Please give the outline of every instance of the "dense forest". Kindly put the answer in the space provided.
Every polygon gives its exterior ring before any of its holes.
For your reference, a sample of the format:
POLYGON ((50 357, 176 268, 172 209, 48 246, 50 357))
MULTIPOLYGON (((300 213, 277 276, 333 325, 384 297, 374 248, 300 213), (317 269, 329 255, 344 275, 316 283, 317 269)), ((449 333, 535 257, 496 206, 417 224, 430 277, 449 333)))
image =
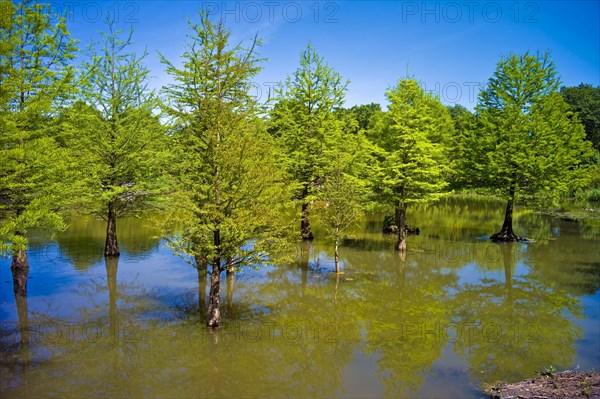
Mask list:
MULTIPOLYGON (((406 251, 407 209, 411 204, 434 201, 453 192, 474 192, 501 197, 506 203, 505 216, 490 239, 510 242, 524 240, 513 231, 512 216, 515 203, 548 208, 560 199, 575 197, 600 200, 600 88, 587 84, 564 88, 549 51, 507 55, 499 60, 473 111, 459 105, 447 106, 424 89, 415 75, 399 76, 386 93, 387 109, 376 103, 344 107, 349 83, 310 45, 300 51, 298 65, 268 101, 261 102, 251 94, 254 80, 267 61, 260 56, 260 39, 233 44, 227 27, 202 13, 190 20, 187 46, 179 62, 160 57, 172 83, 155 92, 148 89, 150 73, 144 63, 147 54, 136 54, 132 49, 134 31, 120 31, 114 21, 107 20, 99 42, 84 58, 61 16, 52 15, 50 7, 30 1, 14 2, 2 0, 0 19, 0 250, 12 257, 11 269, 20 277, 29 267, 27 233, 37 229, 52 233, 65 229, 69 214, 94 213, 106 221, 105 257, 119 257, 118 219, 157 211, 166 215, 162 229, 169 246, 211 277, 207 325, 220 326, 220 280, 222 272, 231 273, 245 266, 288 261, 296 243, 314 238, 311 223, 318 220, 330 238, 337 273, 340 243, 365 211, 382 210, 393 216, 397 251, 406 251)), ((14 287, 25 291, 26 279, 14 287)))

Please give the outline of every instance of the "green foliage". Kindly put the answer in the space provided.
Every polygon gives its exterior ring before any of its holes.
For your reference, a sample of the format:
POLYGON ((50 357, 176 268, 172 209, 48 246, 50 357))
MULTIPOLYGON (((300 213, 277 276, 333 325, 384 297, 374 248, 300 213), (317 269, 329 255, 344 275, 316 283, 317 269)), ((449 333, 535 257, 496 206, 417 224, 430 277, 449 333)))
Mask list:
POLYGON ((331 133, 330 140, 324 153, 327 163, 324 169, 324 181, 317 189, 314 195, 317 212, 317 216, 334 245, 336 261, 336 270, 339 271, 339 266, 337 261, 339 256, 338 249, 341 240, 348 237, 350 228, 357 225, 363 214, 368 192, 364 174, 367 169, 369 144, 361 130, 358 134, 339 132, 331 133))
POLYGON ((452 121, 445 107, 435 98, 424 92, 417 82, 411 79, 404 79, 386 93, 390 103, 389 110, 377 119, 373 128, 369 133, 369 137, 374 145, 378 162, 372 183, 375 191, 381 201, 391 206, 435 200, 441 197, 447 185, 445 179, 448 169, 444 147, 444 142, 453 130, 452 121))
POLYGON ((454 133, 449 137, 448 144, 448 152, 452 173, 450 176, 450 184, 451 188, 461 190, 485 187, 484 181, 487 175, 485 167, 486 154, 481 149, 479 145, 479 128, 477 116, 465 108, 459 105, 447 108, 454 122, 454 133))
POLYGON ((71 165, 64 149, 59 146, 60 127, 52 120, 61 101, 73 92, 71 84, 73 73, 68 64, 76 50, 74 40, 70 38, 64 19, 51 14, 49 6, 26 1, 15 4, 5 1, 0 4, 2 11, 0 37, 0 95, 0 157, 0 213, 2 220, 0 227, 0 248, 4 251, 21 251, 27 248, 26 233, 33 229, 43 229, 51 232, 66 227, 58 212, 70 197, 71 165))
POLYGON ((349 123, 346 129, 350 129, 350 131, 356 134, 360 131, 366 132, 368 130, 373 127, 373 123, 375 120, 376 116, 382 112, 380 104, 374 103, 369 104, 355 105, 349 108, 338 108, 334 111, 339 118, 345 118, 353 120, 355 121, 353 123, 349 123))
POLYGON ((593 188, 595 189, 591 189, 586 193, 587 195, 587 200, 589 201, 593 201, 600 202, 600 188, 593 188))
POLYGON ((173 118, 173 142, 174 160, 171 172, 171 183, 175 189, 173 214, 170 219, 178 228, 176 233, 170 237, 170 246, 177 252, 212 262, 231 261, 235 266, 256 265, 281 248, 285 241, 287 224, 282 220, 290 197, 285 176, 275 164, 276 155, 272 140, 258 117, 258 105, 250 93, 252 80, 260 70, 256 39, 246 47, 241 44, 233 46, 229 45, 230 33, 222 23, 213 23, 203 14, 199 24, 190 23, 190 41, 182 58, 182 68, 177 67, 163 57, 168 72, 176 82, 167 86, 164 91, 170 102, 167 111, 173 118))
POLYGON ((503 196, 512 200, 519 195, 531 198, 536 194, 543 193, 542 197, 548 199, 557 196, 568 189, 568 183, 577 171, 578 164, 590 154, 589 142, 585 141, 583 128, 560 94, 556 93, 559 83, 554 64, 547 53, 534 55, 527 53, 523 55, 512 55, 501 60, 485 91, 481 93, 477 109, 479 116, 478 148, 487 155, 479 169, 487 171, 487 184, 497 189, 503 196))
POLYGON ((305 205, 308 197, 322 178, 326 160, 324 153, 328 136, 336 131, 343 130, 347 125, 343 120, 349 121, 348 117, 337 117, 333 112, 342 106, 348 82, 343 81, 342 77, 323 61, 310 44, 300 57, 300 67, 287 79, 283 88, 279 94, 279 100, 271 112, 269 132, 277 139, 277 145, 281 148, 283 165, 296 184, 294 196, 305 205))
POLYGON ((595 87, 590 84, 581 83, 578 87, 562 87, 560 91, 565 100, 578 115, 585 129, 586 137, 597 151, 600 151, 600 86, 595 87))
POLYGON ((117 216, 138 215, 141 211, 155 208, 156 195, 160 192, 162 168, 165 156, 165 140, 164 131, 154 113, 158 107, 157 97, 147 89, 149 71, 143 64, 145 53, 141 56, 129 51, 132 41, 132 29, 124 40, 120 38, 123 32, 117 29, 114 20, 107 20, 108 33, 101 32, 103 42, 97 47, 91 45, 91 60, 82 63, 79 101, 62 115, 63 122, 71 128, 67 142, 80 160, 80 187, 79 208, 107 219, 107 209, 111 206, 117 216))

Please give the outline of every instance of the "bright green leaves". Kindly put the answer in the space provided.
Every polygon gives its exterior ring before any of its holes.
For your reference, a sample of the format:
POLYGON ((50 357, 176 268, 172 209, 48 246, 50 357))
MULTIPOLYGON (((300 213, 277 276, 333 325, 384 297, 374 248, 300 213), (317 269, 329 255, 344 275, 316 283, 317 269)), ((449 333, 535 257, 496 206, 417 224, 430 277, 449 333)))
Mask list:
POLYGON ((488 172, 487 181, 490 186, 495 188, 511 199, 518 195, 531 198, 544 191, 544 200, 548 200, 548 196, 557 196, 566 190, 570 176, 581 160, 589 155, 589 143, 584 140, 585 134, 581 125, 571 112, 561 96, 556 93, 559 83, 554 64, 550 59, 548 54, 534 56, 527 53, 521 56, 513 55, 500 61, 487 89, 481 95, 477 108, 479 115, 479 146, 487 152, 484 168, 488 172))
POLYGON ((549 51, 542 54, 533 55, 526 53, 521 56, 513 55, 503 58, 498 64, 493 76, 489 79, 487 88, 481 93, 478 109, 512 110, 517 113, 524 114, 528 113, 535 104, 542 98, 558 90, 560 84, 554 63, 551 59, 549 51))
POLYGON ((323 172, 326 161, 324 155, 327 137, 336 131, 343 129, 334 111, 342 106, 348 82, 343 80, 340 74, 334 71, 310 45, 301 54, 299 67, 292 75, 288 77, 282 90, 279 94, 279 101, 272 110, 269 130, 278 140, 278 144, 281 148, 285 166, 298 185, 297 197, 303 200, 309 195, 323 172))
POLYGON ((369 137, 376 147, 377 169, 373 182, 374 190, 382 202, 394 206, 399 203, 423 202, 438 199, 447 185, 446 178, 448 170, 444 144, 453 131, 452 121, 445 107, 435 98, 425 93, 416 81, 411 79, 404 79, 386 93, 390 103, 389 110, 379 116, 369 133, 369 137))
POLYGON ((16 4, 3 1, 0 5, 2 11, 0 37, 0 120, 1 131, 0 142, 0 213, 2 220, 0 227, 0 240, 3 251, 22 251, 27 247, 26 233, 33 229, 43 229, 51 232, 65 227, 58 212, 69 199, 71 176, 66 150, 60 147, 61 126, 52 118, 63 98, 73 94, 73 89, 70 85, 73 75, 68 63, 73 57, 75 42, 70 38, 63 21, 48 12, 48 7, 27 0, 16 4))
POLYGON ((76 104, 62 116, 73 130, 69 137, 69 144, 80 160, 80 176, 78 180, 82 185, 79 205, 87 211, 106 217, 107 208, 111 203, 118 217, 137 213, 154 207, 161 183, 161 170, 166 158, 166 150, 164 130, 154 113, 158 108, 158 98, 147 89, 149 70, 143 65, 144 53, 140 58, 129 50, 132 43, 132 31, 122 40, 122 30, 117 30, 114 21, 109 20, 107 24, 108 32, 102 34, 103 41, 96 50, 93 46, 91 60, 82 64, 80 102, 76 104))
POLYGON ((13 5, 3 1, 0 5, 3 15, 2 24, 8 28, 0 30, 1 53, 0 70, 0 95, 2 111, 28 111, 36 113, 51 111, 51 106, 68 91, 67 85, 73 80, 73 70, 67 65, 74 57, 76 41, 69 36, 64 19, 49 12, 50 6, 31 1, 23 1, 13 5))
POLYGON ((170 244, 176 250, 194 258, 232 260, 235 266, 252 265, 281 248, 287 225, 283 219, 290 196, 286 179, 274 162, 277 158, 271 137, 266 132, 262 122, 258 117, 259 107, 249 91, 253 77, 258 73, 260 60, 256 52, 257 41, 250 42, 248 47, 229 45, 230 32, 220 23, 213 23, 203 14, 199 24, 190 23, 191 34, 187 49, 183 56, 181 69, 163 59, 176 83, 166 87, 165 92, 169 100, 168 113, 173 116, 173 144, 177 161, 173 164, 170 178, 175 190, 176 207, 171 218, 179 231, 170 238, 170 244))

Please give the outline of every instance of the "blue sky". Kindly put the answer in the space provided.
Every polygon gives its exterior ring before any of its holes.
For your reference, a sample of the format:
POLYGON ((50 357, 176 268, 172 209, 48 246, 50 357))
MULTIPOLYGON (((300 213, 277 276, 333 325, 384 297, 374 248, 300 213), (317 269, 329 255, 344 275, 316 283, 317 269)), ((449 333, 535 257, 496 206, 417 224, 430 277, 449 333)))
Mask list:
POLYGON ((500 57, 508 54, 550 50, 564 85, 571 86, 582 82, 600 85, 600 1, 594 1, 360 1, 162 1, 96 1, 66 0, 52 2, 58 11, 70 10, 69 25, 72 34, 84 44, 97 37, 97 31, 104 28, 102 21, 108 12, 113 14, 122 26, 132 25, 134 29, 135 50, 142 51, 145 46, 149 52, 146 62, 154 77, 151 86, 158 88, 170 81, 157 57, 159 52, 176 64, 183 52, 188 31, 187 18, 197 21, 198 10, 206 9, 216 18, 222 18, 232 33, 233 41, 246 40, 257 34, 263 41, 260 55, 268 59, 256 80, 257 94, 265 98, 269 89, 296 69, 300 52, 310 43, 329 64, 350 81, 346 101, 347 106, 373 102, 386 103, 385 91, 408 73, 421 81, 424 88, 437 93, 446 105, 460 104, 473 109, 478 91, 491 76, 500 57))

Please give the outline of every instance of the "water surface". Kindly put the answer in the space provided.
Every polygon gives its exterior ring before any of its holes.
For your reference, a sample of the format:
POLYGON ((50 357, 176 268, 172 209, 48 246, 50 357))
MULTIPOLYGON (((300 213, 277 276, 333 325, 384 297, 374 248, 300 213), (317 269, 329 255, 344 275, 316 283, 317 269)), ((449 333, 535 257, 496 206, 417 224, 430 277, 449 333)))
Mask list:
POLYGON ((0 391, 3 397, 411 397, 478 398, 481 384, 524 379, 548 368, 600 369, 600 225, 595 221, 564 220, 521 211, 516 214, 516 234, 535 238, 535 243, 493 244, 485 238, 502 224, 502 202, 450 198, 436 205, 409 208, 409 224, 420 227, 421 235, 408 237, 408 254, 401 256, 393 250, 394 238, 380 233, 382 215, 368 217, 341 248, 343 275, 333 275, 332 247, 316 226, 317 241, 299 248, 295 264, 244 271, 222 281, 223 327, 215 331, 206 329, 202 320, 206 307, 207 278, 165 246, 150 223, 135 219, 119 221, 122 256, 116 261, 102 258, 104 226, 100 220, 79 217, 55 240, 31 236, 28 298, 14 298, 9 258, 0 259, 0 391))

